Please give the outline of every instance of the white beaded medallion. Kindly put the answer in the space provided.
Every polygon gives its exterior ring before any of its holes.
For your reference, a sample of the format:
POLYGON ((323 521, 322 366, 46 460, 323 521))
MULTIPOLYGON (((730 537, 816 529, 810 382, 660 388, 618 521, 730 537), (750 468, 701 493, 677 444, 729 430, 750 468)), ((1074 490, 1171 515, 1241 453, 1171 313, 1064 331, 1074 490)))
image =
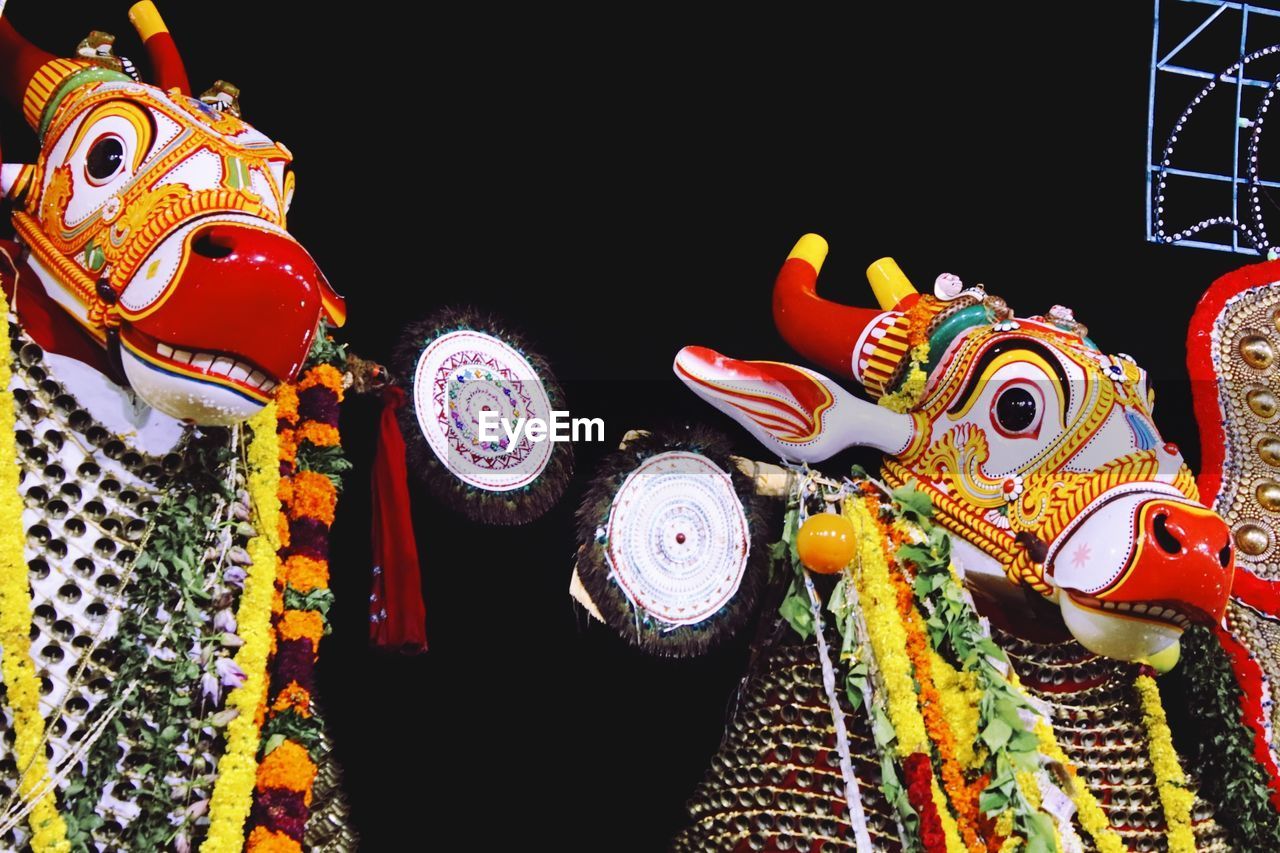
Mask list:
POLYGON ((514 490, 530 484, 545 470, 555 445, 549 440, 532 442, 523 434, 512 444, 500 425, 496 429, 497 441, 480 440, 480 413, 487 410, 495 412, 498 420, 514 428, 517 422, 531 417, 551 421, 551 405, 541 379, 523 355, 497 337, 471 330, 450 331, 431 342, 418 357, 413 384, 414 405, 419 425, 433 453, 457 478, 478 489, 497 492, 514 490))
POLYGON ((711 460, 698 454, 675 450, 650 457, 628 476, 614 496, 608 522, 606 556, 614 579, 634 605, 658 621, 674 626, 700 623, 719 611, 736 593, 746 571, 751 543, 746 514, 729 476, 711 460))

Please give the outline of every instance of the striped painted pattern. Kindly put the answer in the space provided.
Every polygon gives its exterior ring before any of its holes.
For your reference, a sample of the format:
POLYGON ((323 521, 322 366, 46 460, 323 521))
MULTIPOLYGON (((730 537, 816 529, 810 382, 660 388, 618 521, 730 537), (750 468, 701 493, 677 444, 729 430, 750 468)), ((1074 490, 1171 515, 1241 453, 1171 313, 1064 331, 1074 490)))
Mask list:
POLYGON ((86 61, 61 58, 56 58, 42 65, 32 77, 23 98, 23 113, 28 123, 34 127, 39 126, 45 108, 60 85, 70 75, 90 65, 86 61))
POLYGON ((883 395, 889 382, 895 375, 908 353, 910 346, 907 335, 908 322, 905 314, 898 312, 884 312, 869 324, 859 341, 855 353, 853 368, 854 375, 870 393, 876 396, 883 395))

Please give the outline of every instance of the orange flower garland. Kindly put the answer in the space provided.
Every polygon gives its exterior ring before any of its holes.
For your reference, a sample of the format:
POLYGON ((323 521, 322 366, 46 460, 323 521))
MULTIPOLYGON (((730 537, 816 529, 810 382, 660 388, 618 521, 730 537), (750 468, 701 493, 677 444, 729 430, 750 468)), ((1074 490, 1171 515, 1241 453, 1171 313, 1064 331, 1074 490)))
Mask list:
POLYGON ((269 753, 259 765, 257 776, 257 785, 259 789, 276 788, 303 794, 305 803, 309 804, 311 797, 311 787, 317 772, 317 768, 305 748, 289 740, 285 740, 282 744, 269 753))
MULTIPOLYGON (((247 853, 301 853, 317 770, 314 750, 320 742, 320 724, 313 711, 312 680, 318 646, 328 624, 325 615, 329 600, 328 529, 334 519, 338 491, 331 476, 342 470, 309 470, 333 463, 332 449, 340 447, 336 405, 342 400, 342 373, 332 364, 311 365, 295 385, 282 385, 277 393, 277 406, 281 477, 278 493, 283 509, 281 561, 273 608, 274 621, 270 692, 263 704, 262 754, 255 782, 254 825, 246 844, 247 853), (308 445, 329 452, 320 456, 302 453, 308 445)), ((327 349, 331 358, 340 358, 342 354, 330 345, 327 349)))
POLYGON ((339 431, 334 426, 313 422, 307 422, 299 427, 296 431, 296 440, 300 442, 305 440, 318 447, 329 447, 338 446, 340 439, 339 431))
POLYGON ((333 392, 338 403, 342 402, 344 398, 344 391, 343 374, 330 364, 320 364, 307 371, 297 385, 297 390, 301 392, 316 387, 323 387, 333 392))
MULTIPOLYGON (((912 663, 920 698, 920 707, 925 720, 926 730, 940 758, 942 785, 957 816, 957 823, 965 845, 973 853, 983 853, 988 849, 976 830, 979 821, 978 796, 980 790, 968 784, 957 756, 957 747, 953 732, 944 715, 942 698, 934 682, 929 646, 911 587, 900 573, 890 571, 890 579, 895 589, 897 606, 906 633, 908 657, 912 663)), ((890 528, 884 542, 896 549, 895 532, 890 528)), ((886 546, 886 557, 892 566, 895 561, 886 546)))
POLYGON ((247 839, 246 849, 261 853, 301 853, 302 847, 300 843, 281 832, 268 829, 264 826, 257 826, 252 831, 247 839))
POLYGON ((322 614, 316 611, 295 610, 289 609, 283 612, 277 624, 277 632, 280 640, 310 640, 315 648, 323 635, 325 623, 322 614))
POLYGON ((288 557, 284 562, 282 570, 287 584, 298 592, 305 594, 317 589, 322 589, 328 587, 329 571, 327 562, 300 554, 296 554, 288 557))
POLYGON ((280 422, 292 425, 297 423, 299 416, 299 400, 296 387, 288 384, 284 384, 278 387, 276 395, 277 417, 280 422))
POLYGON ((295 681, 291 681, 285 688, 280 691, 270 709, 272 711, 277 713, 287 710, 292 710, 304 718, 311 717, 310 702, 310 693, 295 681))
POLYGON ((291 477, 292 482, 286 489, 290 495, 282 500, 289 500, 288 515, 290 519, 309 518, 319 520, 327 526, 333 523, 337 497, 336 487, 327 476, 311 471, 299 471, 291 477))

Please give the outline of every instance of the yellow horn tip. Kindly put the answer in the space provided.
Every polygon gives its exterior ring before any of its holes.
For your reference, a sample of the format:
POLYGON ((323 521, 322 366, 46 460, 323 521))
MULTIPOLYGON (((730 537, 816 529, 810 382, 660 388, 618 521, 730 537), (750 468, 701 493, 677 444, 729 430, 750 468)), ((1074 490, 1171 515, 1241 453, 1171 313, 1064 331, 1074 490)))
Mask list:
POLYGON ((817 234, 809 233, 801 237, 794 246, 787 259, 800 258, 813 266, 815 270, 820 271, 823 263, 828 253, 828 245, 826 240, 817 234))
POLYGON ((144 42, 158 33, 168 32, 168 28, 165 24, 157 8, 152 0, 142 0, 129 8, 128 16, 139 36, 144 42))
POLYGON ((879 305, 884 310, 892 310, 906 297, 918 292, 893 258, 885 257, 874 262, 867 268, 866 275, 879 305))

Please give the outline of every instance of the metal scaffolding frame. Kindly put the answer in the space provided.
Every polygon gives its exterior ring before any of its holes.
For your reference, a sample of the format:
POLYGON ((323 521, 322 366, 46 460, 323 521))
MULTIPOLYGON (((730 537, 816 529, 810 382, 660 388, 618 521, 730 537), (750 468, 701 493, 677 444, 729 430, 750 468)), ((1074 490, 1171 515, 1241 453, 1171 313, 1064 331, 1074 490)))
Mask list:
MULTIPOLYGON (((1241 153, 1241 130, 1253 127, 1253 120, 1241 115, 1241 103, 1245 86, 1271 90, 1276 82, 1247 77, 1247 43, 1250 18, 1257 15, 1280 19, 1280 10, 1245 3, 1220 0, 1164 0, 1171 5, 1199 5, 1210 10, 1206 18, 1173 48, 1160 55, 1160 24, 1161 0, 1154 0, 1153 28, 1147 128, 1146 217, 1146 238, 1152 242, 1255 255, 1260 254, 1256 248, 1241 241, 1241 229, 1236 224, 1245 222, 1241 189, 1250 185, 1252 178, 1242 173, 1241 153), (1162 74, 1185 76, 1232 85, 1234 90, 1235 106, 1232 134, 1231 173, 1194 171, 1161 164, 1165 153, 1156 150, 1155 117, 1158 82, 1162 74), (1222 220, 1232 222, 1230 242, 1188 238, 1172 239, 1162 236, 1158 224, 1159 212, 1155 210, 1157 184, 1161 174, 1231 184, 1231 214, 1222 220), (1210 26, 1230 12, 1239 12, 1239 55, 1234 73, 1195 68, 1173 62, 1178 55, 1210 26)), ((1258 179, 1253 185, 1280 189, 1280 182, 1258 179)))

